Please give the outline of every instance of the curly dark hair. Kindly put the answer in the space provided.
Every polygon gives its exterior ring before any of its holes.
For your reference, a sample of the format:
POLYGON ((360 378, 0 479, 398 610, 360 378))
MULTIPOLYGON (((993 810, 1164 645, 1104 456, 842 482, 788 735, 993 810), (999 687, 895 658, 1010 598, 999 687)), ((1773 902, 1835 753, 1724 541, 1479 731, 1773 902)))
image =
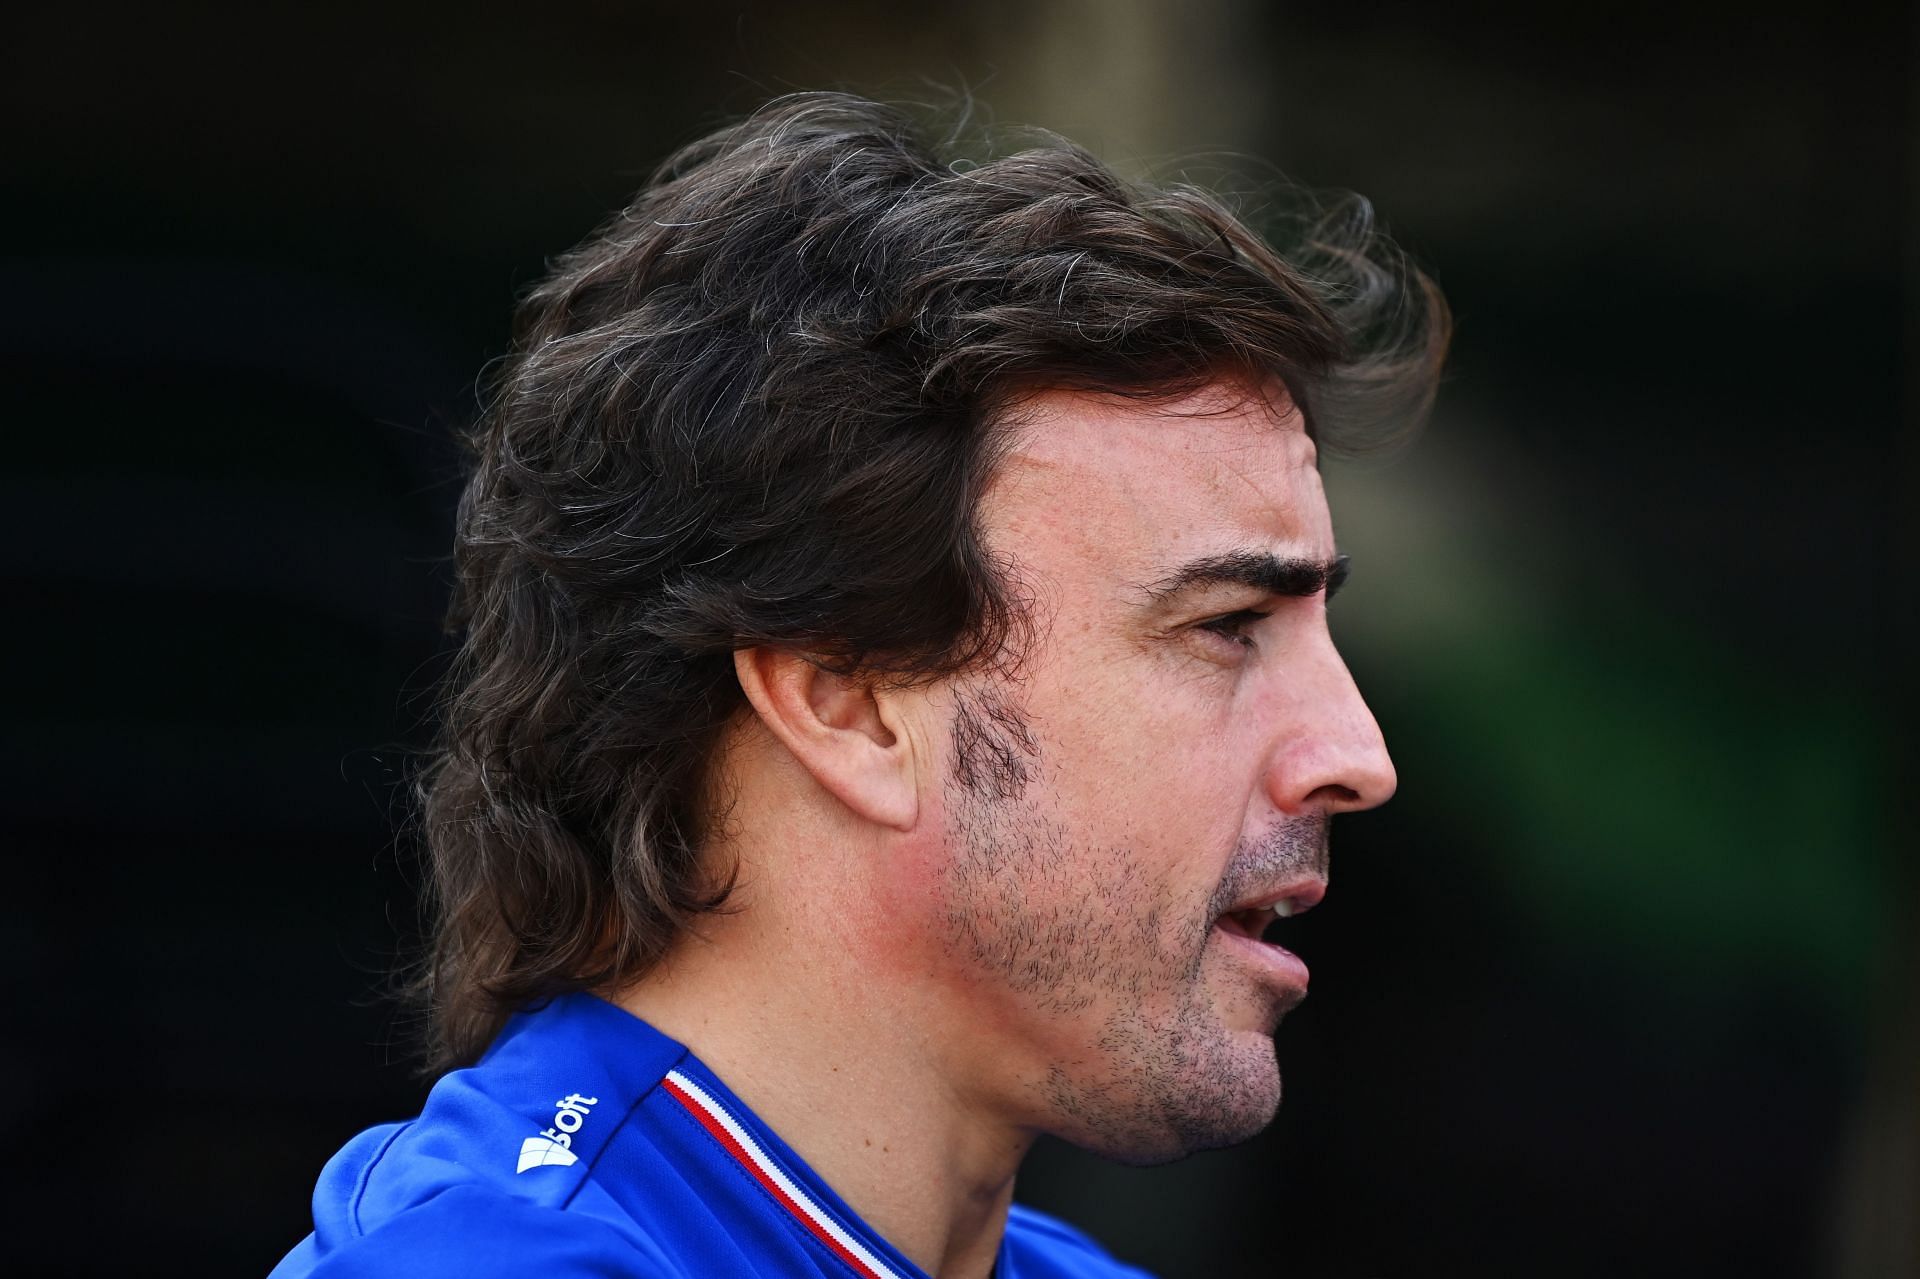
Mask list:
POLYGON ((1017 596, 983 551, 973 512, 1011 413, 1033 391, 1069 388, 1168 398, 1221 378, 1283 382, 1323 445, 1370 437, 1381 422, 1415 420, 1431 398, 1449 327, 1439 292, 1376 235, 1364 200, 1321 205, 1282 255, 1201 190, 1128 184, 1083 150, 1057 138, 972 166, 951 159, 899 110, 841 94, 788 96, 674 154, 628 207, 556 263, 518 311, 515 344, 470 441, 476 460, 459 508, 452 628, 465 638, 445 689, 443 732, 419 779, 437 920, 414 990, 430 1007, 435 1067, 473 1061, 513 1010, 547 996, 631 980, 656 963, 691 918, 723 904, 729 881, 700 862, 710 759, 729 719, 745 704, 731 656, 744 646, 783 645, 845 672, 937 679, 1009 652, 1021 614, 1017 596))

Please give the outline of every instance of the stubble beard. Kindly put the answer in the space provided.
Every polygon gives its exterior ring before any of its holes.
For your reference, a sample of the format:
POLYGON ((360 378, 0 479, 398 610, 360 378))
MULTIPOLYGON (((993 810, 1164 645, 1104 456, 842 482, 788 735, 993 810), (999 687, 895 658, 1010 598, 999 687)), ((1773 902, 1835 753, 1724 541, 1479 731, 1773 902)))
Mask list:
MULTIPOLYGON (((1256 885, 1284 880, 1298 870, 1326 873, 1325 818, 1300 819, 1237 846, 1219 884, 1206 902, 1182 907, 1167 865, 1154 870, 1128 845, 1093 847, 1078 838, 1045 804, 1044 759, 1018 710, 991 691, 961 697, 954 727, 954 763, 945 788, 951 833, 942 886, 945 943, 983 981, 1009 991, 1024 1015, 1064 1023, 1066 1045, 1033 1088, 1055 1135, 1123 1163, 1151 1164, 1246 1140, 1271 1123, 1282 1093, 1272 1039, 1223 1025, 1208 968, 1231 962, 1214 943, 1212 923, 1256 885), (1072 1022, 1091 1023, 1076 1035, 1072 1022)), ((1262 1005, 1254 1015, 1278 1017, 1286 1008, 1276 995, 1247 987, 1243 998, 1262 1005)), ((1220 985, 1239 991, 1245 976, 1228 972, 1220 985)))

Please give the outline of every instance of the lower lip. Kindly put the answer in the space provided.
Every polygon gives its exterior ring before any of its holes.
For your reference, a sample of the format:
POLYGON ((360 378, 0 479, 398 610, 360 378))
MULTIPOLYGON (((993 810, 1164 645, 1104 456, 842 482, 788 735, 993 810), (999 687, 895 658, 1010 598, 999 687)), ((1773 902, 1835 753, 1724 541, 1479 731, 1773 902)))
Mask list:
POLYGON ((1301 995, 1306 993, 1309 981, 1309 968, 1298 956, 1282 947, 1216 927, 1215 932, 1230 948, 1243 955, 1261 972, 1267 984, 1301 995))

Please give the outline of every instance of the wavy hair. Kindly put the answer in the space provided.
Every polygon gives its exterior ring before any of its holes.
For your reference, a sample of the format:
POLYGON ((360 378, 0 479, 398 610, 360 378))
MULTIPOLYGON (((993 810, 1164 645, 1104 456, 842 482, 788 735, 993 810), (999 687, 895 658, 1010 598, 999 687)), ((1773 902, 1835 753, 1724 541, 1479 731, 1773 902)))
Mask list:
POLYGON ((744 704, 731 659, 744 646, 783 645, 843 671, 938 679, 1007 652, 1021 617, 1017 597, 983 551, 974 506, 996 458, 996 431, 1027 392, 1051 387, 1170 397, 1222 376, 1281 379, 1324 445, 1374 438, 1381 423, 1412 421, 1431 399, 1449 328, 1438 290, 1376 235, 1368 206, 1356 197, 1319 209, 1281 253, 1199 189, 1131 184, 1058 137, 969 167, 895 109, 843 95, 788 96, 674 154, 630 204, 554 265, 518 309, 514 341, 470 439, 473 467, 458 510, 452 631, 464 636, 441 701, 442 732, 418 779, 436 919, 413 989, 429 1008, 434 1067, 474 1061, 513 1010, 548 996, 629 981, 657 962, 692 917, 723 905, 729 881, 700 862, 710 762, 728 721, 744 704))

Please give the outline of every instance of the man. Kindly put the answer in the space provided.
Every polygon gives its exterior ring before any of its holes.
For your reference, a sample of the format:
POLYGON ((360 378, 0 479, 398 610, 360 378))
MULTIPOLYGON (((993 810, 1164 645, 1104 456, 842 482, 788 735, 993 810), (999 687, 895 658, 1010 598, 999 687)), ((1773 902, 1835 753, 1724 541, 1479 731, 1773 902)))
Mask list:
POLYGON ((1041 1132, 1125 1161, 1156 1162, 1245 1139, 1269 1122, 1281 1097, 1271 1032, 1307 990, 1305 965, 1263 935, 1326 891, 1328 819, 1387 799, 1395 780, 1380 734, 1328 637, 1325 602, 1344 577, 1316 467, 1316 442, 1426 401, 1446 335, 1439 297, 1369 236, 1363 205, 1321 223, 1284 259, 1202 193, 1133 188, 1058 140, 972 168, 948 164, 894 112, 854 98, 802 94, 690 147, 527 298, 460 512, 458 621, 466 637, 424 803, 441 919, 425 987, 447 1073, 415 1122, 370 1129, 330 1162, 315 1198, 316 1229, 276 1274, 1053 1276, 1134 1274, 1072 1230, 1010 1204, 1017 1165, 1041 1132))

